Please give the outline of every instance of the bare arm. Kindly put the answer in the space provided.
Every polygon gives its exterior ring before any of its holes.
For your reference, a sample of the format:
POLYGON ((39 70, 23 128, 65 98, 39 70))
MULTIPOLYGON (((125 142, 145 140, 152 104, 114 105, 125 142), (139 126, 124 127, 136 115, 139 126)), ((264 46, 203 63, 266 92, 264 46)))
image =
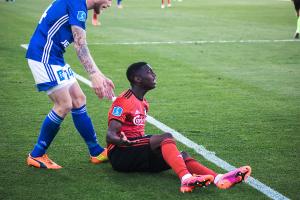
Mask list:
POLYGON ((86 31, 81 28, 77 26, 72 26, 72 30, 74 41, 74 47, 78 56, 79 59, 82 64, 87 72, 91 75, 97 72, 98 71, 100 72, 91 55, 87 45, 86 36, 86 31))
POLYGON ((136 141, 132 141, 128 140, 124 133, 121 132, 121 135, 119 135, 122 125, 122 123, 116 120, 111 120, 109 124, 109 125, 106 138, 107 143, 109 143, 117 145, 130 145, 136 143, 136 141))
POLYGON ((114 86, 113 82, 102 74, 102 73, 98 68, 93 59, 88 48, 86 38, 86 32, 81 27, 75 26, 71 27, 72 31, 74 40, 74 47, 76 51, 78 57, 80 61, 89 75, 92 83, 92 86, 95 92, 100 99, 104 97, 106 97, 110 99, 114 96, 114 91, 113 93, 114 86))

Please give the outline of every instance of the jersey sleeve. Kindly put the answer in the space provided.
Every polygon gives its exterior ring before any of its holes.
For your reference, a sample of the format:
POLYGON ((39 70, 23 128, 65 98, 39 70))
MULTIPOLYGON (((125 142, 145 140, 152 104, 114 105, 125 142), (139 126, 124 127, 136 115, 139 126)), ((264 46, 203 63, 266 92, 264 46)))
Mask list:
POLYGON ((86 27, 85 22, 86 22, 87 16, 87 8, 85 0, 66 0, 67 2, 67 10, 69 18, 69 24, 72 25, 76 25, 84 29, 85 31, 86 27))
POLYGON ((113 103, 109 111, 108 116, 108 122, 109 122, 113 119, 114 119, 121 122, 122 123, 124 123, 126 119, 126 113, 128 113, 128 106, 127 108, 125 100, 121 98, 117 98, 113 103))

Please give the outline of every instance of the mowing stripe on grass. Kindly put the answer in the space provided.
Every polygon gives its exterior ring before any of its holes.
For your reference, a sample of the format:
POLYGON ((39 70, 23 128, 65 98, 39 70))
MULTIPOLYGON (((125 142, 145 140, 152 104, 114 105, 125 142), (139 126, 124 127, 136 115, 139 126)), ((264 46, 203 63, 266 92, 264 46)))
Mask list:
MULTIPOLYGON (((205 159, 215 164, 219 167, 227 171, 230 171, 237 168, 230 164, 215 155, 215 152, 209 151, 204 147, 201 145, 197 144, 180 133, 164 124, 152 117, 148 115, 147 114, 147 119, 146 117, 147 122, 153 125, 162 131, 171 133, 174 137, 178 141, 190 148, 195 150, 198 154, 202 155, 205 159)), ((276 200, 290 200, 287 197, 274 190, 268 186, 263 183, 252 177, 249 177, 246 183, 264 194, 270 198, 276 200)), ((91 87, 93 86, 89 80, 74 72, 75 74, 75 78, 91 87)), ((25 44, 21 44, 21 47, 27 49, 29 45, 25 44)), ((114 96, 113 101, 116 100, 114 96)))
POLYGON ((300 42, 300 40, 288 39, 284 39, 280 40, 214 40, 209 41, 204 40, 186 41, 149 41, 123 42, 119 42, 105 43, 107 42, 100 43, 102 42, 89 43, 89 45, 167 45, 180 44, 184 44, 188 45, 191 44, 195 45, 202 44, 219 44, 234 43, 249 44, 254 43, 252 44, 259 43, 277 43, 296 42, 300 42))

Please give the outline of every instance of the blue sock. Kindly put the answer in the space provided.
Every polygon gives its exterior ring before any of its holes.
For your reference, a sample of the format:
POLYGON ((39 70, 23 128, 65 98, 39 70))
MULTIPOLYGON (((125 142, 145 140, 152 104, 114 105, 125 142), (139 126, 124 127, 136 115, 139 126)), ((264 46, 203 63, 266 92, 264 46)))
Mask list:
POLYGON ((117 5, 121 5, 120 4, 122 0, 117 0, 117 5))
POLYGON ((38 140, 32 152, 30 153, 32 157, 38 157, 42 156, 50 145, 56 135, 63 120, 63 118, 59 116, 52 110, 51 111, 46 117, 43 123, 40 132, 40 136, 39 134, 38 140))
POLYGON ((74 124, 76 128, 84 140, 87 145, 91 156, 98 156, 104 150, 98 143, 95 131, 94 130, 92 122, 90 118, 87 113, 86 106, 86 105, 81 106, 83 107, 77 108, 73 108, 71 112, 72 112, 72 116, 74 124))

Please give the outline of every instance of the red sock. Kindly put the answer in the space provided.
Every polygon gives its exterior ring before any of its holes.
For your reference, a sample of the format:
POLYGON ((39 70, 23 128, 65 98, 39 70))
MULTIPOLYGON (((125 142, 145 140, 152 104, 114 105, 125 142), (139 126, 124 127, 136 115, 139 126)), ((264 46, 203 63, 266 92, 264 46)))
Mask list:
POLYGON ((164 0, 162 0, 162 4, 164 4, 164 0))
POLYGON ((168 4, 172 3, 170 1, 172 0, 168 0, 168 4))
POLYGON ((185 158, 185 163, 187 167, 187 168, 192 174, 203 175, 211 175, 215 177, 217 176, 217 173, 201 164, 201 163, 198 162, 194 159, 190 157, 186 159, 185 158))
POLYGON ((93 19, 96 20, 98 19, 98 16, 94 11, 93 15, 93 19))
POLYGON ((187 169, 187 167, 180 153, 177 148, 176 143, 173 139, 165 139, 165 140, 161 142, 161 151, 164 159, 167 163, 179 177, 181 181, 181 179, 184 175, 189 174, 189 171, 187 169))

